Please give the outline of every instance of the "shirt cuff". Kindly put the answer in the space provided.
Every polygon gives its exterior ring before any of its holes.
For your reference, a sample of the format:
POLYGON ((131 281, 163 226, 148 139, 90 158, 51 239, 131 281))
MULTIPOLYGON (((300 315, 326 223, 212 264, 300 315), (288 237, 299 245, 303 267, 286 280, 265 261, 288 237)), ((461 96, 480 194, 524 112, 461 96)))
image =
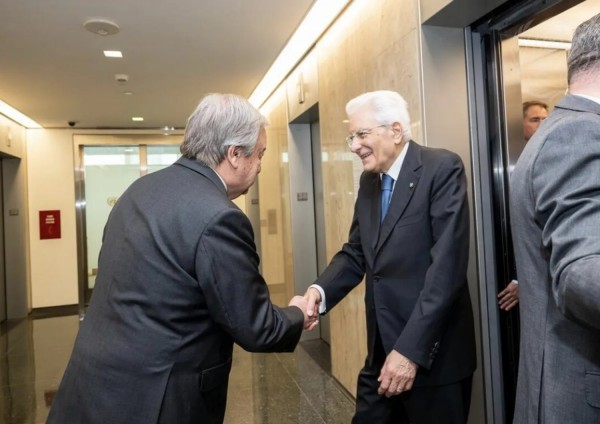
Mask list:
POLYGON ((323 315, 326 311, 326 299, 324 291, 321 286, 320 286, 316 284, 312 284, 309 288, 314 288, 318 290, 320 294, 321 298, 321 302, 319 304, 319 308, 318 313, 323 315))

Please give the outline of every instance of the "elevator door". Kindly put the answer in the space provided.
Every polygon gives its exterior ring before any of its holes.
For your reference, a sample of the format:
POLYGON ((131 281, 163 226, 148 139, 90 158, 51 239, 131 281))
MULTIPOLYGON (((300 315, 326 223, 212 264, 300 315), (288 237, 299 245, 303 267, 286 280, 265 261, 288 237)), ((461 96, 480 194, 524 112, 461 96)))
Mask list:
MULTIPOLYGON (((327 266, 325 239, 325 220, 323 198, 322 158, 318 109, 317 103, 308 110, 295 119, 289 126, 291 140, 288 156, 290 175, 291 208, 295 293, 304 293, 308 287, 327 266)), ((304 334, 303 339, 321 338, 330 343, 329 322, 329 316, 325 315, 320 318, 319 330, 304 334)))
POLYGON ((473 28, 472 36, 473 60, 473 113, 477 118, 477 145, 483 204, 479 218, 483 227, 480 235, 485 252, 480 252, 489 292, 487 300, 489 345, 492 349, 490 370, 487 376, 488 417, 494 416, 493 422, 511 422, 514 409, 518 370, 519 344, 519 305, 510 312, 499 310, 497 295, 515 276, 515 261, 512 244, 509 205, 511 172, 525 146, 522 102, 536 100, 549 104, 550 109, 564 95, 566 88, 566 52, 560 48, 524 47, 530 39, 536 40, 570 41, 571 32, 579 22, 571 21, 571 16, 582 16, 574 10, 587 7, 598 12, 598 0, 535 0, 530 2, 521 2, 473 28), (566 31, 569 39, 561 39, 566 31))

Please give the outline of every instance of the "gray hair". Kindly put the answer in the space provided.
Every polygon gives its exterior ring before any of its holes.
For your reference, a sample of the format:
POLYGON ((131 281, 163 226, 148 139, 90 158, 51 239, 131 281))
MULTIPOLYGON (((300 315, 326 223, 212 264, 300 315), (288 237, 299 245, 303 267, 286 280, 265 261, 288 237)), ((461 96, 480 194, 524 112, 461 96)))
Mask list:
POLYGON ((355 97, 346 104, 346 111, 347 115, 351 115, 363 106, 368 106, 373 113, 377 122, 382 125, 390 125, 394 122, 398 122, 402 125, 404 139, 407 141, 411 139, 410 118, 407 107, 407 103, 399 93, 393 91, 384 90, 368 92, 355 97))
POLYGON ((527 101, 522 104, 523 114, 524 119, 527 114, 528 110, 528 109, 534 106, 538 106, 548 111, 548 105, 545 103, 541 101, 535 100, 530 100, 532 101, 527 101))
POLYGON ((240 146, 245 156, 250 156, 253 152, 257 142, 260 130, 268 124, 267 119, 243 97, 232 94, 225 94, 213 93, 205 96, 200 102, 196 109, 188 119, 183 142, 179 148, 184 157, 196 160, 201 163, 210 167, 215 167, 225 159, 230 146, 240 146))
POLYGON ((575 31, 573 36, 572 43, 568 58, 568 81, 570 85, 573 79, 594 70, 600 71, 600 13, 590 19, 580 24, 575 31))

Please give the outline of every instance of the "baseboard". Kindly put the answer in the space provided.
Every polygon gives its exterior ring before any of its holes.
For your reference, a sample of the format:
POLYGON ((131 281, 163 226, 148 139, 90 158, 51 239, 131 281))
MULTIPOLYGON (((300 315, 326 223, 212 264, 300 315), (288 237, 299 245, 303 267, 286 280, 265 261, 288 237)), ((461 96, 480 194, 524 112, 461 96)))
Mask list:
POLYGON ((72 305, 66 305, 50 307, 36 308, 32 309, 30 316, 34 319, 39 319, 57 317, 67 316, 74 315, 78 315, 79 311, 79 308, 77 304, 72 305))

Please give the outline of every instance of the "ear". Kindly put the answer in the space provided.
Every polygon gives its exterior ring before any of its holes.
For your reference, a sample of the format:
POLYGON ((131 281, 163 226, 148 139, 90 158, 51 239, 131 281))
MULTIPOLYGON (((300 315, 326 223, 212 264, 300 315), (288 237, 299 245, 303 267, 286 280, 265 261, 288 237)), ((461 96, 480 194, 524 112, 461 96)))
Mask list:
POLYGON ((242 155, 241 150, 239 146, 229 146, 227 152, 226 160, 227 158, 227 160, 234 169, 238 169, 240 159, 242 155))
POLYGON ((403 129, 402 125, 398 122, 393 122, 395 123, 392 123, 391 127, 394 133, 394 139, 396 139, 395 143, 398 144, 402 142, 403 138, 403 129))

